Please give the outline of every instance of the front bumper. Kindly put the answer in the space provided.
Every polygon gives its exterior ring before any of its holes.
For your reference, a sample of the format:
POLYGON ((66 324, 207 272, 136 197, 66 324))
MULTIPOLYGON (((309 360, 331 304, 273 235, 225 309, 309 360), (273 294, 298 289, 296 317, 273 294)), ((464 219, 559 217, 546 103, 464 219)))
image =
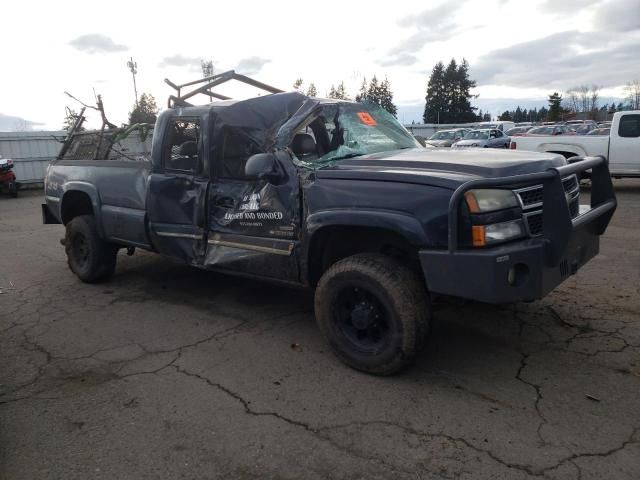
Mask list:
POLYGON ((542 298, 596 255, 599 251, 599 238, 606 229, 616 207, 616 201, 606 161, 601 157, 586 157, 578 162, 537 174, 522 175, 498 179, 485 179, 468 182, 457 189, 451 199, 449 207, 449 244, 447 250, 421 250, 419 255, 428 288, 432 292, 491 303, 504 303, 535 300, 542 298), (483 188, 515 186, 535 182, 543 183, 543 234, 538 237, 483 249, 459 249, 457 231, 458 208, 465 192, 473 188, 483 188), (572 219, 560 178, 589 168, 592 172, 591 209, 572 219))

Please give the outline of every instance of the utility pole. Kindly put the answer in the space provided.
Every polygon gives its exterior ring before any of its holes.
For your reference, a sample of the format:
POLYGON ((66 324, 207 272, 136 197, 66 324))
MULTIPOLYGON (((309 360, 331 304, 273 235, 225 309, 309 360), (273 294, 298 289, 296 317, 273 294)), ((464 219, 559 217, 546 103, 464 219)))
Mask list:
POLYGON ((137 63, 133 61, 133 57, 130 57, 130 61, 127 62, 127 66, 130 70, 132 74, 134 88, 135 100, 136 107, 138 107, 138 98, 136 82, 135 76, 137 73, 137 63))

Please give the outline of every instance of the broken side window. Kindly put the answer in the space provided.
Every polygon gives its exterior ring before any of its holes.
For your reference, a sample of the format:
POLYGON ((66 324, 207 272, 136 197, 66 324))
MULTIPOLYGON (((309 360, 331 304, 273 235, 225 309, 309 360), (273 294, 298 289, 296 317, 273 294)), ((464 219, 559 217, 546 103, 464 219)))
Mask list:
POLYGON ((200 139, 200 124, 198 119, 177 119, 172 122, 169 132, 169 142, 163 156, 163 163, 165 170, 184 172, 197 173, 201 171, 200 139))

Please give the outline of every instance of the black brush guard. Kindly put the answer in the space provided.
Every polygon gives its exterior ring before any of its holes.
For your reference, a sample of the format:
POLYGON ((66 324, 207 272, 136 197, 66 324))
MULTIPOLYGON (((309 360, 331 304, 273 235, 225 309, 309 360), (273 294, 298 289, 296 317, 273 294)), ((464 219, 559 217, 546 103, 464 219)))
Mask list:
POLYGON ((571 164, 551 169, 544 172, 493 179, 484 179, 469 181, 456 189, 449 202, 448 215, 448 250, 420 250, 420 260, 429 290, 434 293, 454 296, 491 303, 503 303, 535 300, 543 297, 597 254, 599 250, 599 238, 605 231, 617 205, 607 163, 603 157, 583 157, 571 164), (543 188, 543 230, 541 236, 511 242, 493 247, 477 248, 459 248, 458 225, 460 206, 466 192, 472 189, 521 186, 541 184, 543 188), (591 209, 572 219, 561 180, 561 178, 591 169, 591 209))

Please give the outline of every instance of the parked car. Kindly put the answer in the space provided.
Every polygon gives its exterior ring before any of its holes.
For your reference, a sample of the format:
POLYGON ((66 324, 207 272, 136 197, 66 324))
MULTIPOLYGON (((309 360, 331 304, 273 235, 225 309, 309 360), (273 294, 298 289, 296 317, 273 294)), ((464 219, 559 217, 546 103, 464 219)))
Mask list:
MULTIPOLYGON (((190 106, 184 97, 174 97, 176 106, 162 111, 155 124, 150 158, 136 157, 116 161, 106 154, 111 141, 90 143, 70 133, 59 158, 50 163, 45 177, 43 222, 65 224, 64 246, 71 271, 85 283, 104 281, 115 273, 118 250, 140 248, 172 257, 188 265, 313 289, 317 324, 338 357, 351 367, 374 374, 393 374, 412 360, 425 341, 430 321, 430 294, 440 294, 499 304, 534 300, 545 296, 598 253, 600 239, 617 204, 605 161, 596 158, 570 166, 560 155, 547 153, 423 148, 391 114, 376 106, 332 99, 311 98, 296 92, 266 95, 242 101, 227 100, 203 106, 190 106), (579 206, 580 191, 574 174, 590 168, 598 178, 591 193, 592 208, 585 212, 579 206)), ((475 131, 490 138, 493 131, 475 131)), ((500 132, 495 141, 508 139, 500 132)))
POLYGON ((592 135, 599 136, 606 136, 610 134, 610 128, 597 128, 590 131, 585 135, 587 135, 594 136, 592 135))
POLYGON ((463 139, 453 144, 452 147, 457 148, 473 147, 492 148, 509 148, 510 137, 505 135, 502 131, 495 129, 484 129, 480 130, 473 130, 466 135, 463 139))
POLYGON ((575 133, 572 129, 567 126, 563 125, 548 125, 534 128, 528 131, 525 136, 544 136, 567 135, 575 135, 575 133))
POLYGON ((505 132, 506 135, 510 137, 515 136, 520 136, 525 134, 533 128, 532 126, 519 126, 510 129, 505 132))
POLYGON ((505 132, 510 129, 516 126, 515 122, 511 121, 494 121, 492 122, 481 122, 477 124, 476 129, 497 129, 503 132, 505 132))
POLYGON ((462 139, 470 130, 468 129, 455 129, 451 130, 442 130, 435 133, 425 142, 436 147, 451 147, 452 144, 462 139))
POLYGON ((597 128, 595 124, 583 124, 581 125, 574 125, 570 127, 576 135, 585 135, 587 134, 594 129, 597 128))
POLYGON ((590 135, 559 138, 555 137, 531 136, 521 137, 511 143, 511 147, 520 150, 557 153, 567 158, 590 156, 601 156, 607 159, 611 173, 615 178, 632 177, 640 177, 640 110, 615 113, 609 135, 590 135))
POLYGON ((565 125, 572 127, 589 126, 591 126, 591 128, 596 128, 597 124, 594 120, 572 120, 565 122, 565 125))

